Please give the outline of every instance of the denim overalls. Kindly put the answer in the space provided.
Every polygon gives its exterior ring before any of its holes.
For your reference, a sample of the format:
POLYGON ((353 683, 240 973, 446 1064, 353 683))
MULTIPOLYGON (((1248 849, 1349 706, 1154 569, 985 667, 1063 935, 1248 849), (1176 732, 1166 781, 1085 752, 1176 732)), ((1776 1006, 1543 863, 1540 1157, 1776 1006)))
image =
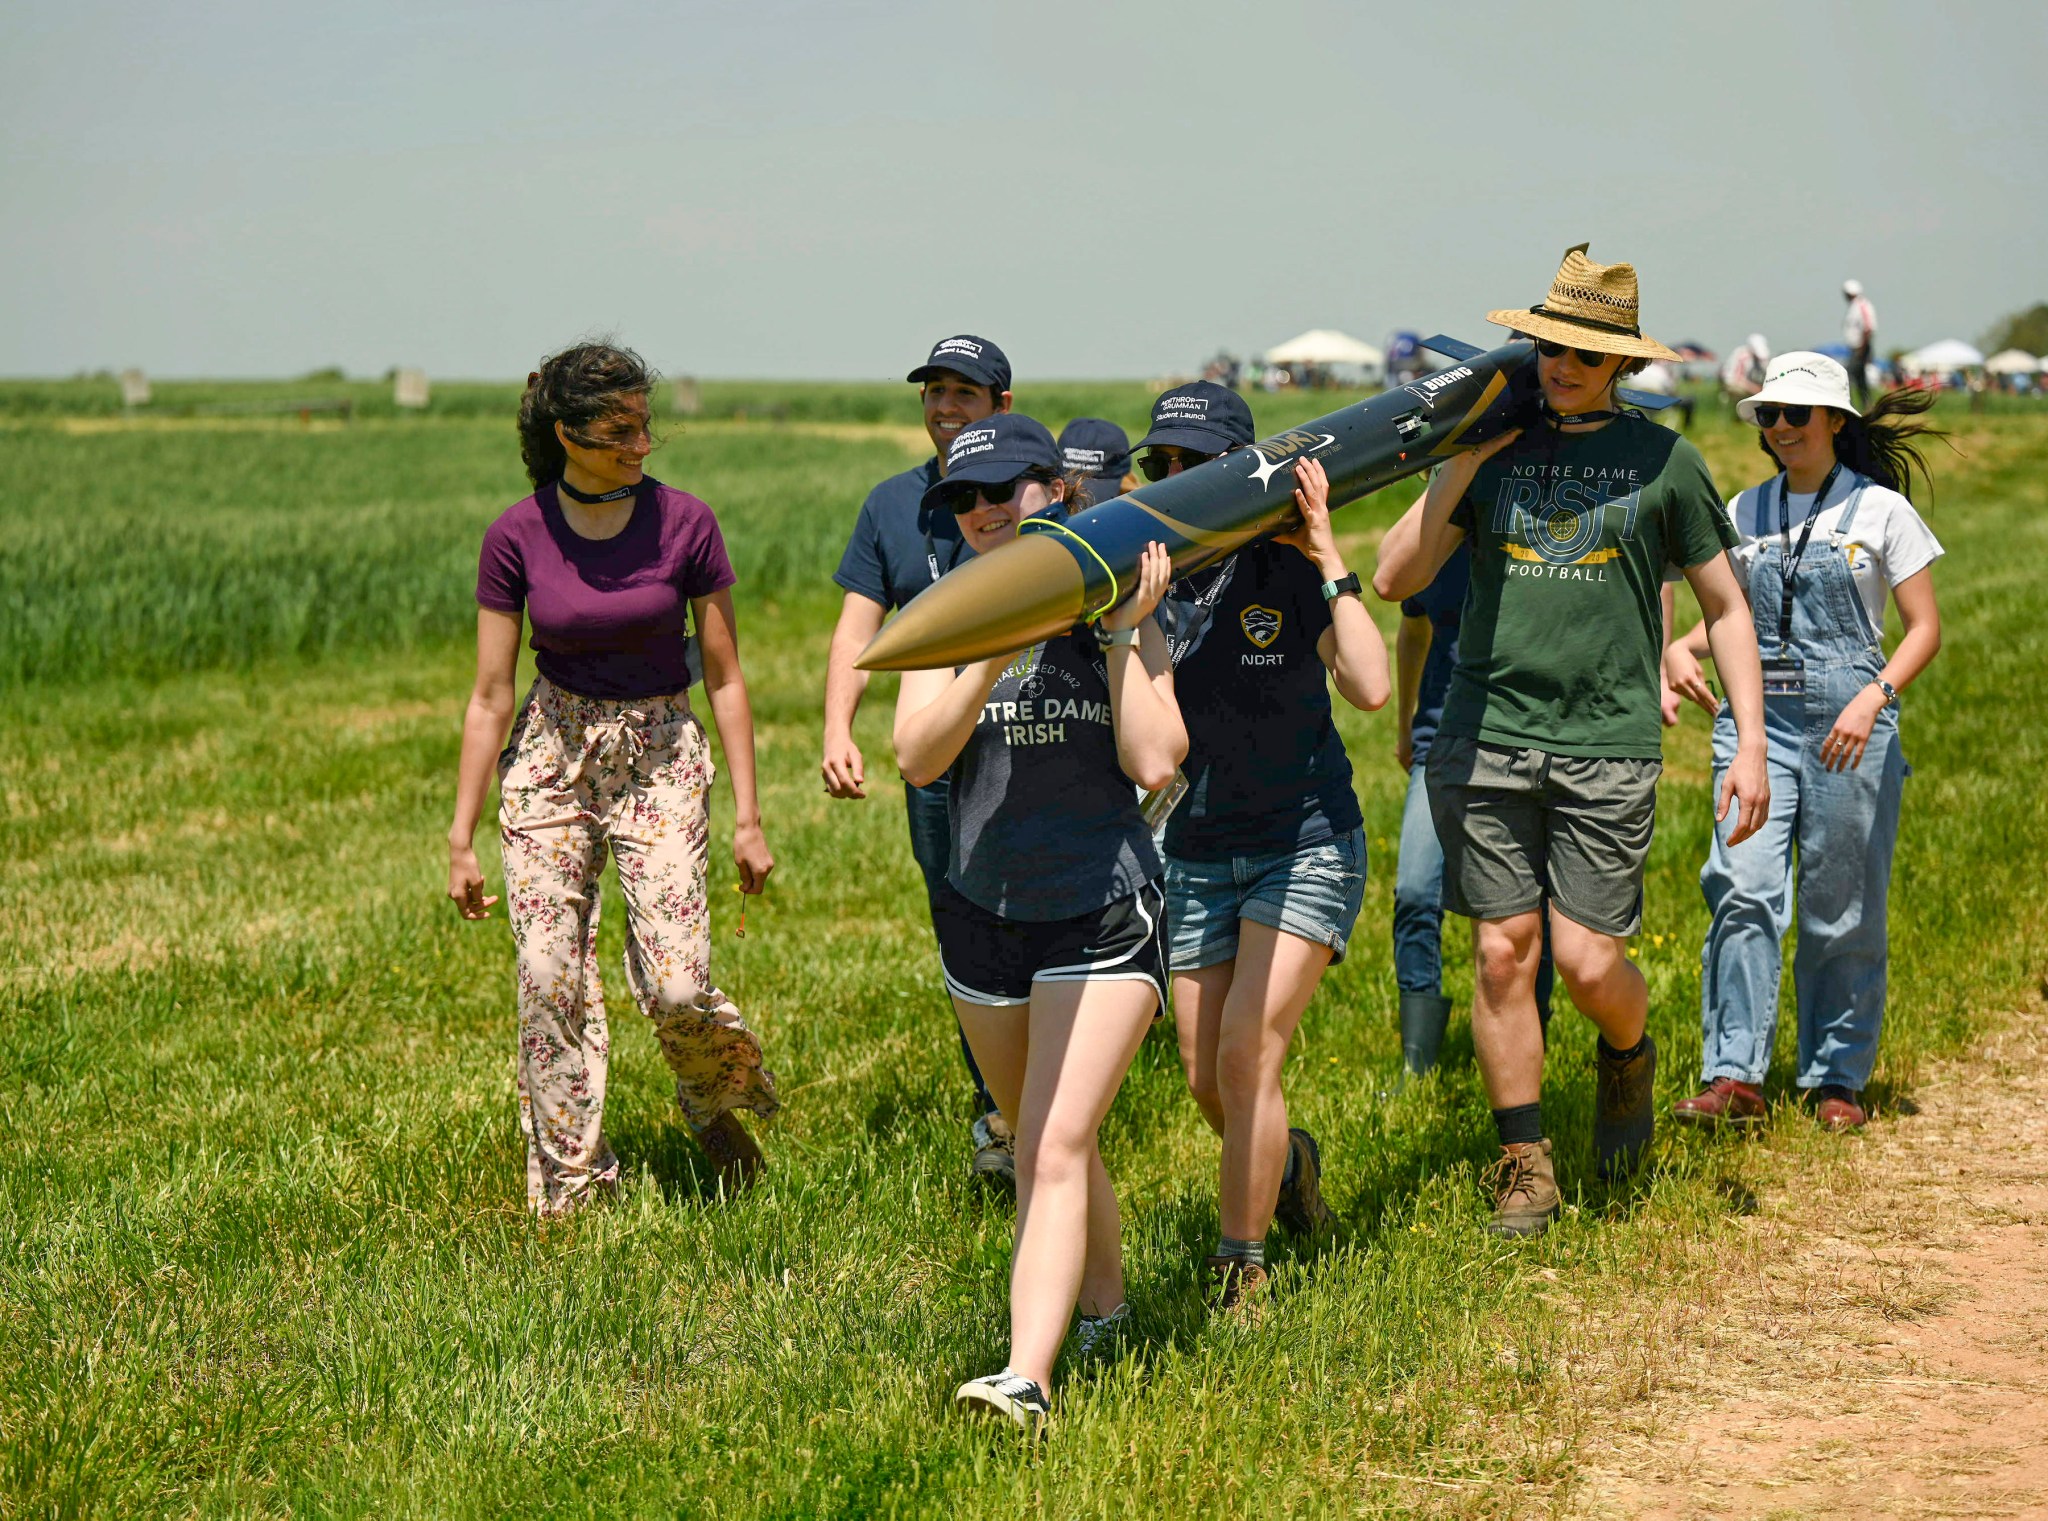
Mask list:
MULTIPOLYGON (((1832 534, 1809 541, 1793 582, 1790 646, 1779 648, 1785 546, 1780 535, 1763 539, 1749 574, 1749 597, 1767 677, 1764 703, 1771 799, 1768 823, 1733 850, 1725 842, 1738 811, 1719 825, 1700 881, 1712 918, 1703 953, 1704 1077, 1762 1083, 1770 1063, 1782 969, 1782 939, 1791 922, 1796 881, 1798 932, 1793 977, 1798 1011, 1798 1087, 1864 1088, 1872 1070, 1884 1007, 1887 965, 1886 900, 1906 765, 1900 749, 1896 705, 1879 711, 1859 767, 1830 773, 1822 764, 1819 748, 1842 710, 1882 669, 1881 629, 1872 628, 1843 547, 1869 479, 1852 474, 1848 507, 1832 534), (1768 679, 1773 665, 1803 667, 1803 692, 1789 691, 1797 679, 1768 679)), ((1724 701, 1712 735, 1716 795, 1737 747, 1732 708, 1724 701)), ((1783 477, 1760 488, 1768 504, 1783 477)))

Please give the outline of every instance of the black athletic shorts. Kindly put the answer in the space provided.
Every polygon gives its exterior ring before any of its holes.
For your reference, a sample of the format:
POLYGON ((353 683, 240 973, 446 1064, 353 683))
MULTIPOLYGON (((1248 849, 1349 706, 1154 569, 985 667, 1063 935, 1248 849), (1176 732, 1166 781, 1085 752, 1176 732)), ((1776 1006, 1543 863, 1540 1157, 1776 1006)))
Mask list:
POLYGON ((1162 882, 1153 879, 1131 895, 1088 914, 1067 920, 1035 921, 1005 919, 968 900, 947 882, 939 882, 931 904, 947 990, 960 999, 985 1006, 1022 1006, 1028 1004, 1033 983, 1105 980, 1145 981, 1152 986, 1163 1010, 1166 996, 1162 882))

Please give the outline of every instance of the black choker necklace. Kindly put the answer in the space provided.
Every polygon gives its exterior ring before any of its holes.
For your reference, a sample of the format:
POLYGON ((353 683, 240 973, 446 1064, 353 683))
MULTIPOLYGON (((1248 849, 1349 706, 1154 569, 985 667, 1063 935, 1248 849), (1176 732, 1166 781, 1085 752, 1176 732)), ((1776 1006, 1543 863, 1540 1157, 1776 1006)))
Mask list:
POLYGON ((1545 422, 1554 429, 1608 422, 1624 414, 1619 409, 1573 414, 1559 414, 1545 402, 1540 404, 1540 412, 1545 422))
POLYGON ((573 500, 584 505, 600 505, 622 500, 636 494, 640 488, 638 484, 623 486, 602 494, 591 494, 583 492, 569 484, 565 479, 558 479, 558 489, 573 500))

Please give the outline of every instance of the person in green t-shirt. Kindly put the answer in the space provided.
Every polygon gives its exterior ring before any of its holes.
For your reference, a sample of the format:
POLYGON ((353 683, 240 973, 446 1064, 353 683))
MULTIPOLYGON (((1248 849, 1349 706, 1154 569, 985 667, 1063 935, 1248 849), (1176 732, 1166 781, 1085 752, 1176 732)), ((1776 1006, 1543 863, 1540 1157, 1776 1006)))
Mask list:
POLYGON ((1555 966, 1574 1002, 1599 1027, 1595 1142, 1603 1178, 1631 1171, 1652 1137, 1655 1047, 1647 1032, 1647 983, 1628 959, 1626 941, 1637 929, 1661 763, 1659 663, 1665 636, 1660 594, 1668 567, 1682 571, 1696 593, 1732 707, 1739 741, 1718 802, 1717 819, 1739 808, 1730 843, 1754 833, 1769 812, 1759 661, 1753 629, 1726 552, 1737 541, 1701 455, 1685 438, 1616 407, 1614 386, 1647 359, 1678 357, 1640 331, 1634 267, 1593 263, 1582 245, 1567 252, 1544 303, 1487 317, 1536 338, 1540 421, 1445 462, 1423 496, 1383 539, 1374 589, 1390 601, 1420 592, 1462 541, 1471 540, 1471 572, 1456 668, 1425 771, 1432 813, 1445 856, 1445 906, 1475 920, 1474 1045, 1501 1142, 1493 1233, 1534 1235, 1557 1216, 1560 1200, 1539 1110, 1544 1044, 1533 995, 1546 896, 1555 966))

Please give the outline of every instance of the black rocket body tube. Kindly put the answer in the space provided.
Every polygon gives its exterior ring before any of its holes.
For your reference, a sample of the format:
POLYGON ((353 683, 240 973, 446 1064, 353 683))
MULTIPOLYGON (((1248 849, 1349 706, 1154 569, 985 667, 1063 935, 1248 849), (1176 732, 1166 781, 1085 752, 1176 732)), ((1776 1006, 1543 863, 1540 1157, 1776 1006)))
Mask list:
POLYGON ((1460 357, 1449 367, 1076 514, 1064 522, 1026 518, 1016 541, 962 564, 913 600, 874 638, 857 663, 862 669, 916 669, 954 665, 1022 649, 1108 611, 1131 590, 1145 544, 1165 543, 1178 575, 1199 568, 1296 521, 1293 465, 1313 457, 1326 469, 1333 509, 1493 438, 1525 418, 1536 395, 1532 342, 1522 338, 1485 352, 1441 337, 1426 346, 1460 357))

